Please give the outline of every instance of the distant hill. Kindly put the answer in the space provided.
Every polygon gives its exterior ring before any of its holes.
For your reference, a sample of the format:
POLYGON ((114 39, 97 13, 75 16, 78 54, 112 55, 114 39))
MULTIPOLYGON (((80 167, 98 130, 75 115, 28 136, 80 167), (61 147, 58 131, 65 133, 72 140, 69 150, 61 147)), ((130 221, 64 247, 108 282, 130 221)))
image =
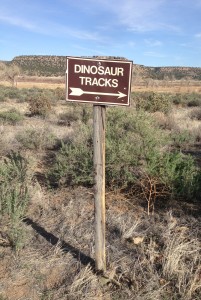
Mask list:
MULTIPOLYGON (((18 56, 14 58, 11 62, 5 62, 9 64, 13 63, 17 64, 21 68, 23 75, 34 76, 48 76, 46 77, 55 76, 64 76, 66 69, 66 56, 32 56, 18 56)), ((141 65, 134 64, 133 69, 133 77, 137 79, 146 79, 171 80, 177 80, 181 79, 192 80, 201 80, 201 68, 191 67, 149 67, 141 65)), ((119 59, 125 59, 124 57, 119 59)))
POLYGON ((141 65, 137 65, 135 64, 133 68, 133 75, 142 79, 151 78, 151 79, 162 80, 178 80, 182 79, 191 80, 201 80, 201 68, 191 67, 148 67, 141 65))
POLYGON ((66 68, 66 57, 64 56, 17 56, 10 62, 16 64, 21 68, 23 75, 36 76, 45 76, 49 77, 54 76, 62 76, 65 74, 66 68))

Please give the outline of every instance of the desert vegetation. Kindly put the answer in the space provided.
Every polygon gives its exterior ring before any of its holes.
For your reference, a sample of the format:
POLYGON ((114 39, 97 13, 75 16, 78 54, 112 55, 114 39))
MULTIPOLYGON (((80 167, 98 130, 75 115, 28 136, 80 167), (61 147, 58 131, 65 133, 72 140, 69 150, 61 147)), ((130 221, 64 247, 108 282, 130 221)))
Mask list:
POLYGON ((201 120, 200 116, 201 104, 201 97, 198 92, 181 94, 148 92, 133 92, 131 108, 108 107, 106 115, 106 238, 107 272, 99 275, 94 268, 94 218, 93 189, 93 143, 92 139, 93 121, 92 105, 82 104, 66 103, 64 89, 19 88, 0 86, 0 258, 0 300, 56 300, 95 299, 176 300, 197 300, 201 298, 201 264, 200 260, 201 242, 200 224, 201 188, 201 120))
MULTIPOLYGON (((31 55, 29 56, 17 56, 11 61, 5 62, 1 62, 0 67, 0 72, 5 69, 8 71, 4 72, 3 77, 0 74, 0 80, 4 80, 4 84, 11 84, 16 85, 21 88, 29 88, 35 86, 43 88, 54 88, 59 85, 60 87, 64 88, 65 83, 66 61, 66 56, 35 56, 31 55)), ((195 92, 201 94, 201 88, 200 82, 201 76, 201 68, 185 67, 155 67, 133 64, 133 80, 132 84, 134 88, 134 91, 141 91, 139 92, 148 91, 164 92, 168 93, 171 89, 171 93, 191 93, 195 92)), ((116 57, 114 58, 124 60, 125 58, 116 57)), ((115 57, 106 57, 112 59, 115 57)))

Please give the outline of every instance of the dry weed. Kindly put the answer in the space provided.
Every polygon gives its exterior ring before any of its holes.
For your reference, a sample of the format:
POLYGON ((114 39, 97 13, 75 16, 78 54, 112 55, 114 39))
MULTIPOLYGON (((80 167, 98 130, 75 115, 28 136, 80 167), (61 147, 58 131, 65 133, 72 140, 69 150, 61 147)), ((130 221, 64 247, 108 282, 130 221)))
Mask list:
POLYGON ((191 130, 191 134, 194 138, 196 142, 200 143, 201 141, 201 124, 200 124, 196 127, 195 127, 191 130))
POLYGON ((87 266, 87 267, 81 270, 74 278, 74 280, 67 294, 70 299, 86 299, 97 300, 102 298, 101 295, 102 294, 98 284, 98 279, 96 275, 94 275, 94 274, 89 266, 87 266))
POLYGON ((169 240, 164 252, 163 261, 163 274, 166 279, 175 281, 178 289, 179 293, 183 295, 183 299, 191 299, 192 295, 196 292, 197 289, 201 289, 201 283, 199 278, 200 266, 200 254, 201 246, 198 240, 193 238, 189 239, 181 233, 173 233, 169 240))

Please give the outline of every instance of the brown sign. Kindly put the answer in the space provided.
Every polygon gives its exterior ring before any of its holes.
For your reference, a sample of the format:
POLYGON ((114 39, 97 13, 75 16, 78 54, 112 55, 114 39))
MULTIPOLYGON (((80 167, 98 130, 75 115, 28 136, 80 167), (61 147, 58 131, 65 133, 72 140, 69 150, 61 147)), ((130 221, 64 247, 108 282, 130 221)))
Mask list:
POLYGON ((83 102, 100 104, 105 105, 109 104, 112 105, 121 105, 126 106, 130 104, 130 89, 131 85, 132 63, 131 61, 127 61, 100 59, 83 58, 73 57, 67 57, 66 86, 66 100, 78 102, 83 102))

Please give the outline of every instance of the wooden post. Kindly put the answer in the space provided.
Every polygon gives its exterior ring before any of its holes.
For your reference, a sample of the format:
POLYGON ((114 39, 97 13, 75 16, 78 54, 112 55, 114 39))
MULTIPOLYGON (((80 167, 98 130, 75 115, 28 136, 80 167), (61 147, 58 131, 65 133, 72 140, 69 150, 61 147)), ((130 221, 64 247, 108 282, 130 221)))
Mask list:
POLYGON ((95 179, 94 188, 95 213, 95 256, 96 270, 104 272, 106 270, 105 245, 105 115, 106 107, 99 105, 93 105, 93 117, 94 122, 93 131, 94 129, 93 138, 94 152, 93 156, 94 168, 94 181, 95 179))

